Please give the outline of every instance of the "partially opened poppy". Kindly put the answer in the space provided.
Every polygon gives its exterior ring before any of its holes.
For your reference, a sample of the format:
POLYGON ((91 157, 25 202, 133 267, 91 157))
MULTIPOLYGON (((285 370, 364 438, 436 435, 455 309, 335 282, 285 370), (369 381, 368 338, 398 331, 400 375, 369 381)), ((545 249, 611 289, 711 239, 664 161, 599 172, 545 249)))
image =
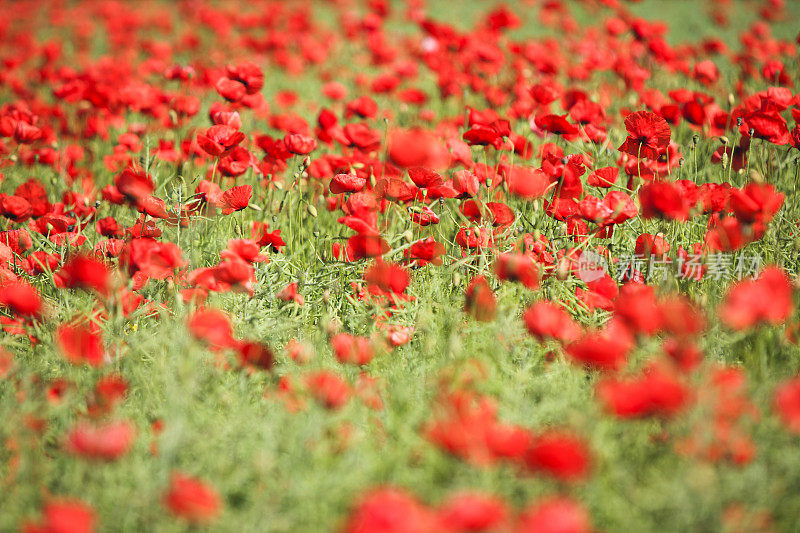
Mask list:
POLYGON ((336 174, 331 180, 329 187, 332 194, 338 194, 356 192, 363 190, 367 182, 366 178, 353 174, 336 174))

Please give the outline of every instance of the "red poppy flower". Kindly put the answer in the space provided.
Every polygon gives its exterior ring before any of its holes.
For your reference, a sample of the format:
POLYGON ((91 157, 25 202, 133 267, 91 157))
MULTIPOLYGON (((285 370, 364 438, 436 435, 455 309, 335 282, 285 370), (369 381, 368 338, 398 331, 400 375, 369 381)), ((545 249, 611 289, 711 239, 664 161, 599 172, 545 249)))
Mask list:
POLYGON ((329 371, 322 370, 317 372, 306 375, 305 380, 306 385, 315 398, 324 406, 330 409, 338 409, 344 406, 347 402, 350 396, 350 388, 346 382, 336 374, 329 371))
POLYGON ((588 474, 590 466, 590 458, 588 449, 582 439, 567 433, 553 431, 536 436, 526 452, 524 460, 527 467, 534 471, 541 471, 563 481, 573 481, 585 478, 588 474))
POLYGON ((235 345, 240 364, 245 367, 250 368, 255 368, 268 371, 272 369, 275 357, 271 349, 266 344, 252 341, 243 341, 235 345))
POLYGON ((282 247, 286 245, 286 244, 280 236, 281 230, 277 230, 273 232, 267 232, 268 225, 262 222, 254 221, 251 230, 251 235, 258 245, 262 247, 268 247, 280 253, 282 247))
POLYGON ((729 201, 730 207, 739 221, 746 223, 760 222, 765 223, 769 222, 781 207, 785 197, 783 193, 776 192, 775 187, 770 184, 751 183, 740 189, 731 189, 729 201))
POLYGON ((455 171, 453 175, 452 186, 455 190, 459 198, 474 197, 478 192, 480 185, 478 178, 474 173, 466 170, 455 171))
POLYGON ((684 196, 683 191, 673 183, 658 181, 642 186, 639 192, 639 196, 643 218, 662 218, 662 219, 683 221, 687 220, 690 211, 690 207, 684 196))
POLYGON ((368 364, 373 358, 375 354, 370 339, 365 337, 354 336, 346 333, 339 333, 331 338, 330 343, 338 362, 360 365, 368 364))
POLYGON ((410 260, 415 261, 421 266, 430 263, 441 266, 442 262, 441 256, 445 254, 446 250, 443 244, 438 242, 432 237, 414 242, 411 246, 404 251, 404 257, 410 260))
POLYGON ((194 524, 205 524, 214 520, 221 513, 222 503, 215 489, 210 485, 197 478, 178 472, 174 472, 171 478, 170 485, 164 497, 164 502, 166 506, 173 514, 194 524))
POLYGON ((506 504, 499 498, 475 492, 467 492, 450 496, 446 501, 442 503, 437 512, 438 518, 445 530, 454 531, 467 531, 472 532, 501 530, 503 526, 507 522, 509 514, 506 504))
POLYGON ((587 177, 587 185, 591 186, 608 188, 613 186, 618 178, 619 170, 617 167, 605 167, 596 170, 587 177))
POLYGON ((160 242, 147 238, 135 238, 127 243, 120 257, 120 264, 127 267, 128 273, 132 276, 139 272, 146 277, 156 279, 165 279, 173 275, 174 271, 185 264, 179 248, 172 242, 160 242))
POLYGON ((365 258, 373 257, 377 257, 387 253, 390 249, 389 245, 379 235, 361 234, 349 237, 346 244, 346 249, 347 257, 352 261, 365 258))
POLYGON ((542 341, 552 338, 564 342, 569 342, 578 338, 580 334, 580 328, 560 305, 547 301, 533 303, 523 315, 523 319, 530 334, 542 341))
POLYGON ((638 418, 650 416, 672 417, 688 406, 690 398, 690 389, 678 377, 658 366, 650 366, 641 376, 625 379, 618 379, 608 378, 598 383, 597 388, 598 396, 608 411, 621 418, 638 418))
POLYGON ((288 151, 297 155, 306 155, 315 150, 317 146, 317 142, 315 139, 299 134, 289 134, 284 138, 284 142, 288 151))
POLYGON ((193 336, 210 344, 213 348, 218 349, 226 348, 235 346, 236 342, 233 337, 233 328, 229 318, 224 312, 214 309, 200 309, 190 316, 188 323, 188 329, 193 336))
POLYGON ((245 134, 227 125, 215 125, 208 128, 204 134, 197 136, 198 145, 209 155, 213 157, 219 157, 229 153, 245 138, 245 134))
POLYGON ((519 519, 515 533, 592 533, 590 515, 580 503, 564 497, 557 497, 541 501, 523 512, 519 519))
POLYGON ((139 200, 152 194, 155 189, 152 177, 143 170, 136 170, 128 168, 115 178, 115 185, 117 190, 131 203, 136 204, 139 200))
POLYGON ((14 314, 26 318, 39 318, 43 310, 43 302, 37 290, 25 281, 19 280, 0 285, 0 306, 5 307, 14 314))
POLYGON ((364 152, 369 152, 379 149, 381 142, 381 135, 379 131, 369 128, 369 126, 363 123, 352 123, 344 126, 344 134, 350 145, 354 146, 364 152))
POLYGON ((92 533, 95 529, 97 520, 95 511, 91 507, 80 500, 60 498, 48 501, 44 506, 42 520, 37 523, 25 525, 23 529, 24 533, 92 533))
POLYGON ((262 70, 255 64, 251 62, 243 62, 236 65, 226 65, 226 71, 228 78, 239 82, 244 86, 247 95, 252 95, 260 91, 264 84, 264 75, 262 70))
POLYGON ((637 157, 657 160, 660 151, 669 145, 671 131, 668 122, 662 117, 654 113, 645 111, 639 111, 626 116, 625 125, 628 132, 628 137, 618 150, 637 157))
POLYGON ((470 282, 466 290, 465 297, 465 312, 473 316, 476 320, 485 322, 493 320, 496 314, 497 303, 493 292, 483 276, 476 276, 470 282))
POLYGON ((431 170, 424 167, 412 167, 408 169, 409 177, 416 186, 420 188, 434 187, 443 184, 443 179, 439 174, 431 170))
POLYGON ((60 287, 69 288, 82 288, 94 291, 103 296, 107 296, 110 289, 110 271, 107 265, 102 261, 90 256, 82 254, 79 254, 69 259, 65 265, 55 274, 56 285, 60 287))
POLYGON ((349 173, 347 174, 336 174, 331 180, 329 187, 332 194, 339 194, 355 192, 363 190, 367 182, 367 178, 349 173))
POLYGON ((14 222, 22 222, 30 218, 33 214, 33 209, 30 203, 24 198, 17 196, 0 195, 0 214, 5 217, 14 222))
POLYGON ((126 421, 119 421, 97 426, 92 426, 87 423, 80 423, 70 431, 66 437, 65 446, 69 453, 92 459, 99 459, 108 461, 117 459, 128 453, 133 444, 135 437, 135 430, 133 425, 126 421))
POLYGON ((578 340, 567 347, 567 353, 576 361, 588 367, 604 370, 616 370, 623 366, 627 360, 627 355, 633 344, 630 334, 621 326, 612 325, 602 332, 587 332, 578 340))
POLYGON ((376 182, 374 191, 377 196, 395 202, 403 203, 408 202, 417 197, 418 190, 413 186, 400 179, 394 178, 382 178, 376 182))
POLYGON ((283 301, 294 301, 298 305, 304 305, 304 296, 298 293, 298 284, 295 282, 289 284, 282 289, 276 294, 276 298, 283 301))
POLYGON ((779 268, 771 266, 764 269, 757 279, 740 281, 731 287, 719 310, 719 318, 729 328, 739 330, 749 328, 763 322, 768 324, 777 325, 786 321, 793 311, 792 292, 792 286, 786 274, 779 268))
POLYGON ((560 116, 558 115, 550 114, 548 115, 537 116, 534 121, 537 127, 542 130, 558 135, 563 135, 568 136, 577 134, 580 130, 574 125, 565 120, 567 115, 560 116))
POLYGON ((539 287, 539 268, 535 262, 527 255, 510 253, 499 254, 495 263, 495 273, 500 280, 518 281, 528 288, 533 290, 539 287))
POLYGON ((410 279, 407 271, 399 265, 387 263, 379 259, 364 273, 364 278, 370 291, 375 294, 382 294, 386 293, 395 294, 402 294, 409 284, 410 279))
POLYGON ((66 324, 60 326, 55 333, 56 342, 63 355, 73 364, 87 363, 97 368, 106 362, 107 357, 100 332, 94 327, 82 323, 74 325, 66 324))
POLYGON ((507 170, 506 180, 510 192, 520 197, 527 199, 541 198, 547 190, 549 185, 549 181, 543 171, 539 169, 531 169, 526 167, 512 166, 507 170))
POLYGON ((14 131, 13 136, 15 141, 20 144, 30 144, 42 138, 43 133, 41 129, 35 126, 28 124, 23 121, 18 121, 14 131))
POLYGON ((241 101, 247 93, 247 88, 241 82, 225 77, 221 77, 215 85, 216 92, 226 100, 230 102, 237 102, 241 101))
POLYGON ((251 185, 241 185, 239 186, 235 186, 223 192, 219 204, 222 209, 223 214, 229 214, 233 212, 243 210, 248 206, 253 194, 253 189, 251 185))
POLYGON ((399 489, 387 488, 382 488, 373 491, 361 498, 351 513, 343 530, 346 533, 427 533, 435 530, 436 523, 435 516, 414 498, 399 489))

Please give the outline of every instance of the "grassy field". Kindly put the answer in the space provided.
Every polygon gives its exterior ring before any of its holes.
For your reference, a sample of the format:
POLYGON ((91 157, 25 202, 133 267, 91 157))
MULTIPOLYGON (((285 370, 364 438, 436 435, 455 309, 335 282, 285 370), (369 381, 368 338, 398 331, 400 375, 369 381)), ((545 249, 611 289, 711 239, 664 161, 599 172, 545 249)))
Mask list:
POLYGON ((10 22, 0 24, 0 212, 0 531, 530 531, 795 531, 800 513, 798 295, 798 148, 798 3, 651 1, 635 2, 528 2, 506 6, 520 18, 505 31, 493 3, 393 3, 385 14, 381 2, 5 3, 10 22), (399 200, 380 180, 411 184, 408 167, 433 168, 444 181, 475 172, 477 190, 432 201, 434 186, 399 200), (662 143, 655 158, 618 149, 633 133, 625 118, 640 109, 667 125, 672 146, 662 143), (222 122, 243 133, 239 151, 215 155, 197 139, 222 122), (601 109, 570 135, 536 122, 551 113, 575 120, 575 101, 601 109), (585 213, 611 190, 631 201, 632 217, 613 223, 622 208, 614 204, 597 219, 585 213), (657 241, 641 259, 641 283, 622 280, 612 270, 642 251, 646 237, 657 241), (680 250, 695 247, 706 269, 700 280, 680 276, 680 250), (418 264, 412 245, 428 237, 441 244, 441 264, 418 264), (605 259, 610 271, 599 283, 587 278, 580 262, 586 251, 605 259), (690 203, 690 192, 669 188, 679 180, 730 188, 690 203), (552 301, 570 324, 527 318, 527 308, 552 301), (592 186, 588 176, 606 166, 620 170, 612 187, 592 186), (250 61, 263 73, 263 88, 239 71, 224 70, 250 61), (486 128, 499 144, 465 144, 476 125, 486 128), (694 67, 707 59, 718 67, 718 78, 706 82, 694 67), (334 175, 362 178, 359 189, 336 190, 334 175), (553 87, 553 103, 533 102, 534 86, 553 87), (236 186, 253 187, 242 204, 221 193, 236 186), (577 205, 568 216, 552 216, 554 198, 577 205), (409 215, 431 209, 439 223, 422 226, 409 215), (322 127, 321 108, 331 109, 338 126, 322 127), (341 82, 346 98, 325 96, 331 82, 341 82), (315 149, 287 149, 290 133, 315 149), (181 492, 176 473, 201 480, 181 492), (41 184, 45 200, 23 188, 30 179, 41 184), (353 257, 359 238, 373 244, 361 258, 353 257), (712 162, 715 150, 735 146, 719 165, 712 162), (506 118, 510 131, 500 135, 489 124, 506 118), (650 258, 658 256, 669 272, 660 278, 650 258), (488 120, 470 117, 469 109, 498 113, 488 120), (543 186, 539 193, 521 194, 522 182, 543 186), (594 142, 585 137, 589 125, 605 131, 594 142), (422 163, 401 164, 414 151, 423 152, 422 163), (405 89, 418 89, 426 101, 417 105, 405 89), (514 219, 504 224, 494 209, 507 210, 514 219), (549 327, 559 331, 541 339, 532 333, 549 327), (376 90, 376 80, 398 87, 376 90), (411 140, 395 136, 412 127, 411 140))

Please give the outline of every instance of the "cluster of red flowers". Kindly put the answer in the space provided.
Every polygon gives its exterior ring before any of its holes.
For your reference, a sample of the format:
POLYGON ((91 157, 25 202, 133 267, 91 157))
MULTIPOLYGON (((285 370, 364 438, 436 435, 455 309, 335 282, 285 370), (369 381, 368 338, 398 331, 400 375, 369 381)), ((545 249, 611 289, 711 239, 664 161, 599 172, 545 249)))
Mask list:
POLYGON ((581 504, 567 497, 555 497, 543 498, 515 514, 501 498, 479 492, 464 492, 453 494, 440 504, 434 507, 423 504, 405 490, 391 487, 372 489, 358 501, 343 529, 347 533, 422 533, 500 531, 510 531, 516 533, 588 533, 592 531, 591 521, 588 513, 581 504))

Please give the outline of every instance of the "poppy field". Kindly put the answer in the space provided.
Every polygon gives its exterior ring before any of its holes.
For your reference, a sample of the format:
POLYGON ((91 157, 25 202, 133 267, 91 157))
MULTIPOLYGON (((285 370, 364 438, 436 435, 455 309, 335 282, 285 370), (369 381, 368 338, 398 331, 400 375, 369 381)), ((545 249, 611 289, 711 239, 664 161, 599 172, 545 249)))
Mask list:
POLYGON ((388 533, 585 533, 605 531, 795 532, 800 511, 800 29, 800 4, 791 0, 553 0, 448 2, 430 0, 64 1, 0 0, 0 362, 0 531, 75 533, 98 531, 210 531, 388 533))

